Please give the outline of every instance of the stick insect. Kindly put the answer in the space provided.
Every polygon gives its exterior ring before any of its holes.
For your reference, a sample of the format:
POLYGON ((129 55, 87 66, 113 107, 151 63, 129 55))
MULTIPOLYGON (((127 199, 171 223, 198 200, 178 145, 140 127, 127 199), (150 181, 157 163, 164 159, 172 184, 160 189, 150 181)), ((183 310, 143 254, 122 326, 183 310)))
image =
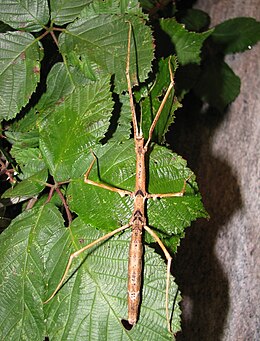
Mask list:
POLYGON ((142 277, 142 263, 143 247, 142 236, 143 230, 150 234, 159 245, 163 252, 167 261, 166 290, 165 307, 168 331, 171 332, 171 324, 169 311, 168 292, 169 294, 170 273, 172 258, 164 245, 157 235, 147 224, 146 213, 146 200, 153 199, 171 197, 179 197, 184 195, 188 179, 184 181, 183 187, 180 191, 175 193, 149 194, 146 189, 146 156, 152 137, 153 132, 164 106, 171 92, 174 85, 174 79, 169 60, 170 83, 149 130, 148 138, 145 142, 140 125, 137 119, 133 96, 129 69, 130 65, 130 49, 132 30, 131 24, 129 22, 126 67, 126 77, 130 102, 136 158, 136 167, 135 190, 132 192, 114 187, 89 179, 90 172, 97 159, 92 151, 93 159, 87 171, 84 176, 84 182, 89 185, 100 187, 117 193, 121 196, 130 196, 134 202, 134 207, 131 219, 128 223, 110 232, 78 250, 70 255, 65 271, 61 279, 53 293, 44 303, 49 302, 62 286, 67 276, 73 260, 86 250, 103 241, 128 228, 132 229, 129 251, 128 270, 128 323, 133 326, 137 323, 139 315, 140 298, 142 277))

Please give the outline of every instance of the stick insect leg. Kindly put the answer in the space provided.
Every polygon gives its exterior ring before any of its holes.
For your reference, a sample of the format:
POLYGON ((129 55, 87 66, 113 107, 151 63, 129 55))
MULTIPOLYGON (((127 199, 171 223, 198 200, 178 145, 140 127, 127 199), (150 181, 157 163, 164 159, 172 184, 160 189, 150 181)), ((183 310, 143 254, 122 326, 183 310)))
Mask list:
POLYGON ((169 59, 169 64, 170 80, 171 80, 167 90, 162 101, 156 114, 152 123, 149 131, 149 135, 144 147, 146 149, 147 149, 152 137, 153 132, 158 120, 160 116, 164 106, 169 96, 171 91, 174 86, 174 79, 170 63, 171 59, 169 59))
POLYGON ((149 226, 144 226, 144 228, 155 240, 159 245, 163 252, 167 260, 167 267, 166 286, 166 296, 165 301, 166 315, 168 330, 170 333, 172 332, 171 327, 169 311, 169 294, 170 278, 170 274, 172 258, 171 256, 162 242, 155 232, 148 227, 149 226))
POLYGON ((93 242, 78 250, 70 255, 65 271, 61 279, 56 288, 52 294, 47 300, 43 302, 45 304, 49 302, 55 295, 59 290, 63 284, 66 277, 71 266, 73 259, 77 257, 83 252, 92 247, 100 242, 105 240, 111 237, 117 233, 122 231, 129 227, 131 225, 127 224, 126 224, 115 230, 110 232, 94 241, 93 242))
POLYGON ((173 193, 167 193, 151 194, 147 194, 147 198, 151 198, 155 200, 155 199, 159 198, 174 197, 181 197, 185 194, 187 183, 193 174, 193 172, 185 181, 184 179, 184 183, 182 188, 181 191, 173 193))
POLYGON ((93 185, 99 187, 115 192, 119 193, 119 194, 121 197, 132 194, 132 192, 125 190, 124 190, 104 184, 93 181, 88 178, 90 172, 93 166, 97 159, 94 153, 92 151, 93 159, 87 171, 84 176, 84 181, 85 183, 93 185))

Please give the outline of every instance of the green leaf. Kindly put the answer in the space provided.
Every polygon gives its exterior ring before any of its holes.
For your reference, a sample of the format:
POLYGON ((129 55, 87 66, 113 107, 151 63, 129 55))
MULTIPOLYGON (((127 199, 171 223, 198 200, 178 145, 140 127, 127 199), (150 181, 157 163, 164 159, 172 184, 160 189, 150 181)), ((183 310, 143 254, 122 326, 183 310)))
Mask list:
POLYGON ((30 132, 34 131, 35 135, 35 137, 39 135, 36 133, 36 129, 38 116, 34 109, 32 109, 24 115, 21 119, 13 120, 8 130, 9 131, 14 134, 12 138, 16 140, 17 141, 13 143, 18 143, 18 139, 22 144, 22 140, 27 139, 26 136, 20 137, 22 136, 18 134, 20 133, 24 133, 26 134, 30 132), (18 135, 15 137, 16 133, 18 135))
MULTIPOLYGON (((132 215, 133 209, 133 198, 126 196, 121 198, 118 193, 112 192, 102 188, 86 184, 83 178, 73 180, 70 184, 68 191, 68 202, 70 209, 76 213, 86 224, 90 224, 106 232, 128 223, 132 215), (86 202, 92 203, 86 208, 86 202)), ((147 212, 149 225, 155 228, 165 238, 169 237, 173 234, 180 234, 184 228, 190 225, 192 221, 200 217, 208 217, 203 207, 196 183, 193 177, 188 182, 185 195, 181 197, 164 198, 155 200, 149 199, 147 205, 147 212)), ((129 140, 120 144, 114 143, 107 144, 94 151, 97 156, 98 160, 91 171, 89 178, 95 181, 103 183, 130 191, 134 191, 135 181, 135 155, 133 141, 129 140)), ((179 156, 173 153, 165 147, 153 146, 149 158, 148 189, 149 193, 164 193, 179 192, 182 188, 185 182, 192 174, 191 170, 186 166, 186 162, 179 156)))
POLYGON ((149 225, 159 231, 161 231, 167 236, 160 236, 163 238, 173 235, 177 235, 182 233, 186 227, 190 226, 191 222, 201 217, 207 218, 208 215, 203 206, 194 174, 192 172, 187 166, 186 161, 180 156, 170 151, 169 149, 155 145, 149 157, 149 180, 148 189, 149 193, 172 193, 179 192, 183 187, 185 180, 189 179, 187 183, 185 194, 181 197, 164 198, 155 200, 149 200, 147 206, 147 212, 149 225))
POLYGON ((65 32, 60 35, 60 47, 61 53, 68 57, 71 64, 75 58, 74 54, 83 56, 91 62, 97 64, 97 72, 104 72, 111 75, 115 74, 115 84, 118 92, 127 89, 127 85, 125 73, 126 67, 128 34, 130 21, 133 28, 133 33, 131 41, 130 72, 132 85, 138 84, 138 81, 143 82, 147 77, 148 73, 151 69, 151 62, 153 58, 153 49, 151 29, 144 24, 144 20, 133 15, 106 15, 104 14, 78 20, 68 26, 65 32))
MULTIPOLYGON (((47 191, 43 193, 36 199, 38 200, 34 201, 33 208, 40 207, 46 204, 46 202, 50 203, 57 207, 61 210, 63 210, 63 204, 59 195, 56 190, 53 192, 51 197, 50 199, 49 193, 50 195, 50 190, 48 193, 47 191)), ((60 188, 61 192, 64 197, 65 192, 63 188, 61 186, 60 188)))
MULTIPOLYGON (((141 102, 142 114, 142 128, 143 134, 145 139, 147 139, 149 134, 149 130, 153 120, 161 104, 169 85, 171 81, 170 76, 169 65, 170 65, 173 76, 176 71, 177 67, 177 62, 176 58, 172 57, 169 64, 169 58, 160 60, 158 66, 158 70, 155 81, 152 85, 148 92, 148 96, 141 102)), ((164 142, 165 135, 168 130, 169 126, 173 123, 175 110, 181 106, 177 99, 174 95, 174 87, 164 105, 161 113, 154 130, 153 136, 153 140, 160 144, 164 142)))
POLYGON ((159 15, 161 17, 167 16, 165 17, 171 17, 175 16, 176 12, 176 3, 169 0, 160 1, 156 0, 141 0, 139 1, 143 10, 147 13, 149 13, 150 18, 153 19, 157 19, 159 15))
MULTIPOLYGON (((127 94, 122 94, 118 96, 119 101, 118 101, 120 108, 116 107, 114 108, 115 112, 114 116, 118 117, 116 115, 120 109, 120 115, 116 123, 117 127, 116 130, 110 140, 112 143, 112 141, 116 141, 121 142, 129 139, 131 134, 131 122, 132 120, 131 111, 128 92, 127 94)), ((112 129, 112 127, 109 128, 112 129)))
POLYGON ((0 120, 5 119, 7 120, 15 117, 18 112, 28 103, 32 94, 35 90, 40 78, 40 62, 42 58, 39 42, 30 34, 25 32, 7 32, 9 33, 0 34, 0 103, 1 107, 0 120))
MULTIPOLYGON (((68 198, 68 202, 70 209, 76 213, 85 223, 107 232, 127 223, 131 216, 133 209, 133 201, 127 196, 122 198, 116 193, 97 187, 85 184, 83 177, 71 181, 67 192, 68 198), (85 201, 91 203, 86 209, 85 201), (104 209, 107 213, 104 215, 104 209)), ((90 179, 131 191, 134 189, 135 177, 135 156, 133 142, 131 139, 122 143, 108 143, 103 146, 97 145, 93 151, 97 157, 97 161, 94 166, 90 174, 90 179)), ((85 172, 93 158, 90 154, 88 160, 88 165, 85 165, 85 172)))
POLYGON ((5 135, 7 139, 11 144, 15 144, 16 147, 21 148, 30 148, 37 147, 39 144, 39 133, 37 129, 34 129, 34 130, 22 132, 18 131, 7 131, 6 130, 5 135))
POLYGON ((216 26, 212 35, 212 39, 215 44, 221 45, 221 51, 226 54, 231 53, 242 52, 249 49, 254 45, 260 40, 260 23, 253 18, 242 17, 228 20, 216 26))
MULTIPOLYGON (((55 297, 44 307, 47 318, 47 325, 48 335, 51 340, 79 340, 86 339, 94 341, 107 340, 143 340, 143 336, 152 341, 157 341, 160 334, 160 340, 173 340, 173 336, 168 333, 165 312, 165 301, 166 267, 164 261, 149 248, 145 246, 144 263, 144 277, 139 322, 129 331, 125 330, 120 319, 127 319, 127 269, 130 232, 126 232, 96 246, 80 255, 80 260, 73 262, 70 272, 71 276, 55 297), (80 268, 77 267, 82 262, 80 268)), ((102 234, 87 226, 78 218, 73 223, 67 234, 74 246, 72 250, 75 251, 102 236, 102 234)), ((64 258, 64 248, 63 241, 58 240, 54 250, 60 250, 60 257, 55 259, 51 252, 49 256, 52 260, 47 262, 49 271, 49 290, 46 299, 53 291, 57 285, 65 269, 64 258), (60 263, 63 263, 63 270, 61 271, 60 263)), ((178 304, 180 298, 177 287, 172 278, 171 279, 169 302, 173 316, 172 327, 175 334, 180 328, 180 311, 178 304)))
POLYGON ((240 81, 239 77, 235 75, 233 71, 225 62, 220 59, 214 58, 208 61, 204 65, 203 70, 194 88, 195 93, 200 97, 207 102, 212 106, 222 111, 228 105, 237 97, 240 91, 240 81))
POLYGON ((44 263, 47 251, 53 250, 52 246, 54 241, 56 242, 60 234, 64 231, 62 217, 56 208, 49 204, 43 207, 24 212, 14 220, 10 226, 1 234, 0 239, 1 250, 0 269, 0 339, 8 341, 19 340, 43 340, 46 335, 43 309, 42 304, 43 300, 44 286, 43 278, 44 272, 44 263))
POLYGON ((156 1, 154 0, 140 0, 140 3, 143 9, 147 11, 151 10, 156 5, 156 1))
POLYGON ((209 37, 214 30, 209 30, 205 32, 201 33, 189 32, 184 28, 183 24, 177 23, 175 19, 161 19, 160 22, 161 27, 170 37, 175 47, 179 63, 183 65, 190 63, 194 63, 199 64, 201 60, 200 54, 202 46, 207 37, 209 37))
POLYGON ((197 81, 201 71, 201 67, 199 65, 195 64, 187 64, 187 65, 179 67, 176 73, 175 81, 178 86, 176 89, 176 94, 179 101, 183 100, 184 96, 193 88, 197 81))
POLYGON ((16 161, 18 163, 22 173, 19 174, 19 179, 23 180, 33 175, 41 170, 46 167, 40 151, 39 148, 21 148, 14 146, 11 150, 11 154, 12 156, 16 161))
POLYGON ((63 181, 75 176, 79 176, 85 170, 84 161, 83 164, 84 169, 82 169, 82 162, 90 152, 91 148, 104 137, 104 135, 108 128, 113 106, 110 90, 109 78, 104 78, 103 80, 96 82, 89 83, 84 87, 77 89, 61 103, 54 108, 53 112, 40 122, 40 149, 47 165, 48 165, 51 173, 54 176, 56 181, 63 181))
MULTIPOLYGON (((47 109, 52 108, 60 104, 64 101, 66 97, 74 91, 76 87, 83 86, 89 81, 85 76, 74 67, 68 67, 62 63, 56 63, 52 68, 49 73, 47 78, 47 82, 46 91, 42 96, 36 106, 38 112, 46 112, 47 109)), ((40 116, 39 120, 42 118, 40 116)))
POLYGON ((147 16, 143 13, 139 3, 139 1, 125 0, 110 0, 104 1, 94 0, 90 2, 90 3, 80 14, 81 18, 99 14, 127 14, 125 13, 138 15, 140 17, 145 17, 147 16))
POLYGON ((48 0, 23 0, 15 1, 5 0, 1 0, 0 9, 1 20, 15 29, 19 29, 29 31, 38 31, 42 29, 48 23, 49 19, 48 0))
POLYGON ((51 12, 51 21, 58 25, 63 25, 72 21, 77 18, 86 5, 92 2, 92 0, 58 0, 60 1, 55 0, 51 0, 50 2, 51 12))
POLYGON ((178 12, 177 14, 178 20, 180 23, 184 24, 186 29, 190 31, 192 31, 199 32, 208 27, 210 23, 210 19, 209 15, 205 12, 197 9, 186 9, 188 10, 178 12))
POLYGON ((26 179, 22 181, 15 186, 11 188, 4 192, 5 193, 1 196, 4 198, 16 198, 25 200, 39 194, 44 188, 45 188, 48 174, 46 169, 43 169, 26 179))

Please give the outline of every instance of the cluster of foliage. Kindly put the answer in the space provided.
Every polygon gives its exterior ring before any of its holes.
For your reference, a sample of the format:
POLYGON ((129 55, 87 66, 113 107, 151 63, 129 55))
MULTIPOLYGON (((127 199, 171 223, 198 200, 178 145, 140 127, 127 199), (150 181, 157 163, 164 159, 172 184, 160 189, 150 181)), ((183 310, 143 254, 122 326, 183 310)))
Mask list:
MULTIPOLYGON (((2 0, 0 6, 1 19, 0 32, 0 68, 1 170, 1 226, 6 230, 1 234, 0 287, 0 338, 4 340, 43 340, 45 336, 52 340, 144 340, 143 336, 151 340, 168 340, 173 338, 166 329, 165 303, 165 262, 154 250, 151 238, 145 236, 144 274, 142 298, 139 321, 130 332, 123 327, 120 319, 127 318, 127 270, 129 230, 84 253, 73 265, 68 280, 49 304, 42 304, 54 290, 61 278, 70 254, 104 234, 128 222, 133 210, 133 199, 100 188, 84 184, 83 177, 92 160, 91 149, 97 156, 98 160, 91 173, 91 179, 132 191, 135 180, 135 155, 131 124, 131 113, 125 76, 129 23, 132 27, 130 74, 135 96, 136 105, 142 116, 142 130, 146 138, 152 120, 170 81, 168 63, 174 72, 176 88, 169 97, 156 127, 147 165, 149 170, 147 190, 151 193, 178 192, 182 187, 185 179, 189 178, 185 196, 148 202, 147 212, 149 225, 154 228, 172 254, 176 251, 185 229, 195 219, 207 216, 202 204, 195 177, 182 158, 165 146, 165 135, 174 119, 174 114, 185 94, 191 91, 211 105, 223 110, 239 94, 240 80, 223 60, 226 54, 240 52, 251 47, 260 38, 260 24, 251 18, 239 18, 227 21, 209 30, 209 15, 199 10, 183 10, 163 2, 126 0, 116 1, 82 0, 72 1, 22 0, 18 2, 2 0)), ((180 330, 179 290, 172 277, 170 293, 173 334, 180 330)))

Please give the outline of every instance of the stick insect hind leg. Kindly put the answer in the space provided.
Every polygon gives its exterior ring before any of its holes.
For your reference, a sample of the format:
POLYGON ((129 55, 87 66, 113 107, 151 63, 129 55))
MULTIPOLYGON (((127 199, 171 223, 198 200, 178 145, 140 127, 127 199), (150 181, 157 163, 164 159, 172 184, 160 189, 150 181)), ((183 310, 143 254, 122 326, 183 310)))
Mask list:
POLYGON ((63 284, 68 274, 70 268, 72 264, 73 259, 77 257, 82 253, 88 249, 105 240, 112 237, 113 236, 117 233, 122 231, 126 229, 131 225, 127 224, 116 229, 97 239, 91 243, 80 249, 70 255, 66 268, 62 277, 56 288, 52 294, 47 300, 43 302, 45 304, 49 302, 56 294, 59 291, 63 284))

